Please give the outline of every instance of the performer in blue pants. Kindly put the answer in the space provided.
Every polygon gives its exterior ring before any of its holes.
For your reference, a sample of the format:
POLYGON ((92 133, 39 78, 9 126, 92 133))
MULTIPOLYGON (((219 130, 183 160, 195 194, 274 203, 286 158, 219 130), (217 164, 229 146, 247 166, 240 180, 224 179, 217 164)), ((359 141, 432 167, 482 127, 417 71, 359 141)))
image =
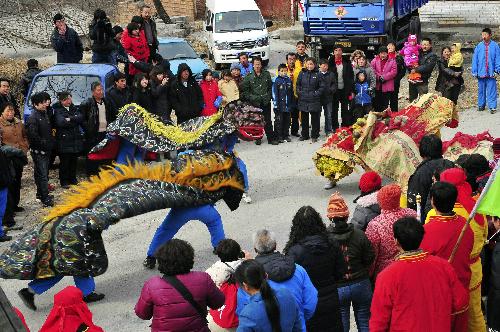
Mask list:
POLYGON ((5 213, 7 204, 8 196, 8 189, 9 188, 5 187, 1 189, 0 190, 0 242, 4 242, 9 241, 13 238, 12 237, 5 234, 3 227, 3 220, 5 213))
POLYGON ((144 262, 144 266, 153 269, 156 263, 154 255, 158 248, 166 242, 173 238, 180 228, 188 222, 192 220, 198 220, 204 223, 207 227, 210 233, 212 246, 215 248, 219 242, 225 238, 225 236, 221 217, 213 205, 208 204, 203 206, 184 208, 179 208, 171 209, 162 223, 155 232, 147 253, 147 257, 144 262))
MULTIPOLYGON (((33 280, 28 284, 28 288, 21 289, 18 293, 25 305, 32 310, 37 310, 34 300, 35 295, 39 295, 42 294, 54 286, 63 279, 63 275, 50 278, 33 280)), ((73 276, 75 286, 79 288, 82 292, 84 297, 84 301, 88 303, 101 300, 106 296, 103 294, 93 292, 95 291, 95 285, 94 278, 90 276, 88 277, 73 276)))

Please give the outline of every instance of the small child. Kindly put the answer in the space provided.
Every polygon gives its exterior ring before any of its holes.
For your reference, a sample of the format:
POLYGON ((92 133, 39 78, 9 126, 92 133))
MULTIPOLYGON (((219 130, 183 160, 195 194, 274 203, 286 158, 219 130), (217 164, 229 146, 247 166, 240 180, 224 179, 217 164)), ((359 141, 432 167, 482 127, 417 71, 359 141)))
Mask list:
POLYGON ((232 76, 239 89, 241 90, 241 86, 243 79, 241 75, 241 70, 238 63, 236 63, 231 65, 230 70, 232 76))
MULTIPOLYGON (((417 42, 417 36, 410 34, 408 38, 407 42, 404 43, 404 47, 401 49, 400 54, 404 56, 404 61, 407 68, 409 70, 416 68, 419 64, 419 54, 421 47, 417 42)), ((409 82, 413 83, 417 83, 422 82, 421 74, 416 72, 414 73, 410 73, 408 77, 409 82)))
POLYGON ((373 91, 369 86, 366 76, 366 72, 361 69, 356 76, 355 86, 354 109, 353 114, 355 119, 360 118, 372 111, 372 96, 373 91))
POLYGON ((239 88, 237 84, 234 80, 230 71, 226 70, 222 73, 223 79, 218 81, 218 86, 220 91, 222 95, 222 102, 221 106, 224 107, 231 102, 236 101, 240 99, 239 94, 239 88))
POLYGON ((200 87, 202 91, 204 102, 204 106, 201 113, 202 116, 210 116, 217 113, 219 107, 222 102, 222 95, 219 90, 218 85, 216 80, 214 80, 213 73, 210 69, 204 69, 202 72, 203 79, 200 84, 200 87))
POLYGON ((275 119, 275 134, 278 138, 278 143, 291 142, 289 135, 290 121, 291 118, 290 107, 293 100, 293 85, 292 81, 288 75, 288 70, 286 65, 282 63, 278 67, 278 75, 273 84, 273 96, 275 119))
POLYGON ((335 74, 331 71, 329 71, 329 65, 327 60, 321 59, 319 63, 319 67, 320 75, 323 78, 325 87, 321 99, 322 108, 324 109, 325 127, 325 133, 327 137, 332 133, 332 123, 333 101, 333 97, 336 91, 337 87, 337 79, 335 74))
MULTIPOLYGON (((454 71, 457 72, 462 72, 463 70, 463 56, 461 52, 461 43, 453 43, 451 47, 451 53, 450 57, 448 61, 448 67, 454 71)), ((461 74, 458 78, 461 86, 464 84, 464 80, 462 75, 461 74)))

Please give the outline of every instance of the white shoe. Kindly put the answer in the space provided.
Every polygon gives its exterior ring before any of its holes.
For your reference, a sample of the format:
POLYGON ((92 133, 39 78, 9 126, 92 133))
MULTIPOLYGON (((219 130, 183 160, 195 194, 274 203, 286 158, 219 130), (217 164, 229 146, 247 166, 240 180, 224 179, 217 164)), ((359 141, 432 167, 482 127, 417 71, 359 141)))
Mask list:
POLYGON ((243 193, 242 199, 243 199, 245 203, 250 204, 252 201, 251 197, 246 193, 243 193))
POLYGON ((336 186, 336 182, 330 181, 329 181, 324 185, 324 189, 327 190, 329 190, 335 187, 336 186))

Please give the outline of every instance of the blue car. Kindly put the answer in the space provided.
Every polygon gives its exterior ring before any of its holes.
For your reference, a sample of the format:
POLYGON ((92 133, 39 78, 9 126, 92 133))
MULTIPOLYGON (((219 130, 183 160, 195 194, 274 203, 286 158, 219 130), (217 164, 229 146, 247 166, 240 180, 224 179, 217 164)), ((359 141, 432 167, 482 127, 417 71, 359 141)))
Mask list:
POLYGON ((207 58, 206 54, 198 55, 189 43, 184 38, 173 38, 159 37, 158 39, 159 43, 158 52, 165 59, 169 60, 172 72, 176 75, 179 64, 186 63, 191 69, 195 77, 198 81, 202 79, 201 72, 205 69, 209 68, 203 59, 207 58))
POLYGON ((24 106, 24 120, 26 121, 32 112, 31 97, 34 94, 40 92, 47 92, 51 97, 52 102, 57 101, 57 92, 67 91, 71 92, 73 99, 73 103, 77 106, 92 96, 91 89, 92 82, 100 81, 103 86, 105 91, 114 84, 114 76, 118 71, 117 66, 106 64, 56 64, 35 76, 28 91, 27 97, 27 101, 24 106))

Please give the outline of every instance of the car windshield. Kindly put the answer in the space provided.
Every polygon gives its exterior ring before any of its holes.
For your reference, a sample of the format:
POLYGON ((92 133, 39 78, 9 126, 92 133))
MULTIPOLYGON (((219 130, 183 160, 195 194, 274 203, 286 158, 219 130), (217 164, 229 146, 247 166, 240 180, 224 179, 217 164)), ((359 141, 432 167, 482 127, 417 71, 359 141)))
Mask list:
MULTIPOLYGON (((80 104, 91 96, 91 85, 93 82, 100 81, 99 76, 69 75, 56 75, 52 76, 39 76, 33 84, 33 88, 30 95, 40 92, 47 92, 51 97, 51 101, 54 103, 57 99, 57 92, 68 91, 72 94, 73 103, 76 105, 80 104)), ((31 107, 31 100, 30 102, 29 101, 31 107)))
POLYGON ((233 32, 240 31, 261 30, 265 28, 265 24, 263 18, 258 10, 246 10, 242 11, 229 12, 217 13, 215 16, 215 32, 233 32))
POLYGON ((160 43, 159 48, 159 52, 165 60, 166 59, 170 60, 177 59, 181 59, 198 58, 198 56, 194 50, 188 42, 182 41, 183 42, 164 43, 166 44, 160 43))

